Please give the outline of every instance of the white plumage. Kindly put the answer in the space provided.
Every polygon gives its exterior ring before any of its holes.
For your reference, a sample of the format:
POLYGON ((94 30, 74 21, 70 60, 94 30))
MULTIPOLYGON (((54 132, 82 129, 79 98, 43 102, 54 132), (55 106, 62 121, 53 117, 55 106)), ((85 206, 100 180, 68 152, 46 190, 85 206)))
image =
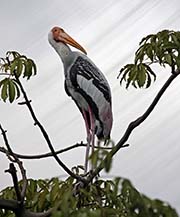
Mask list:
POLYGON ((85 121, 86 128, 87 132, 87 139, 88 145, 87 149, 86 156, 85 170, 87 170, 87 163, 90 144, 94 148, 94 138, 95 134, 99 139, 109 139, 113 120, 112 116, 111 97, 111 93, 109 85, 104 75, 103 74, 90 59, 86 56, 86 52, 82 46, 80 45, 73 39, 62 29, 58 27, 54 27, 51 31, 48 36, 49 43, 50 43, 59 55, 62 61, 64 66, 65 84, 65 89, 67 94, 72 97, 82 114, 85 121), (67 44, 76 47, 84 53, 81 53, 76 51, 72 51, 67 44))

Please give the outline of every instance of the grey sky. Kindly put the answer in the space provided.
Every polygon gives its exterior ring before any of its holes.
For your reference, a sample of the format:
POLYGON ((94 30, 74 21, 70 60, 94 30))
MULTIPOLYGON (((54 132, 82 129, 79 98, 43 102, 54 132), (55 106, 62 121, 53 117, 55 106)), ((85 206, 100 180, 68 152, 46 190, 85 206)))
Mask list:
MULTIPOLYGON (((57 55, 48 43, 47 38, 48 33, 52 27, 57 25, 62 27, 88 51, 88 55, 104 73, 108 79, 112 89, 113 101, 114 123, 111 137, 117 142, 125 130, 129 122, 139 116, 145 110, 169 75, 168 70, 157 68, 157 81, 147 90, 135 90, 131 87, 128 91, 118 85, 117 75, 120 68, 127 63, 133 60, 135 51, 141 38, 148 34, 157 32, 163 29, 170 29, 179 30, 180 16, 180 5, 179 0, 133 0, 110 0, 94 0, 88 1, 82 0, 76 1, 49 0, 29 1, 17 0, 13 1, 7 0, 0 0, 0 56, 4 56, 6 50, 16 50, 34 59, 38 67, 38 75, 28 82, 23 81, 37 115, 49 133, 56 149, 60 149, 85 139, 86 137, 84 124, 81 115, 73 102, 65 95, 62 63, 57 55)), ((129 177, 139 191, 144 193, 151 197, 165 200, 169 202, 180 211, 180 177, 179 173, 180 161, 179 155, 180 151, 179 141, 180 137, 180 105, 179 88, 180 78, 177 78, 161 100, 151 116, 137 129, 133 133, 129 141, 130 147, 119 152, 115 158, 112 171, 106 175, 129 177)), ((11 105, 0 102, 0 121, 8 131, 9 139, 15 151, 24 154, 34 154, 47 152, 48 148, 38 130, 33 124, 30 115, 26 108, 15 103, 11 105)), ((65 174, 53 159, 35 161, 25 161, 28 177, 41 178, 56 176, 65 174)), ((84 149, 79 149, 60 156, 69 167, 84 163, 84 149)), ((12 183, 9 175, 3 172, 8 166, 8 161, 1 153, 0 168, 0 189, 12 183)), ((4 144, 2 138, 0 138, 0 145, 4 144)))

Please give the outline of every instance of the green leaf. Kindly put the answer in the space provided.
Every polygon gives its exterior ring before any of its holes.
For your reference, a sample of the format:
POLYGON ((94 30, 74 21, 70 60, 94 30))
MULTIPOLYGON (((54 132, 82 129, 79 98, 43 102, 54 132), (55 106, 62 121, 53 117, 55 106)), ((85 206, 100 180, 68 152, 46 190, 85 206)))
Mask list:
POLYGON ((172 41, 178 46, 176 47, 180 47, 180 34, 178 38, 178 35, 179 34, 175 33, 171 35, 172 41))
POLYGON ((132 68, 129 73, 129 77, 128 77, 126 85, 126 89, 128 89, 128 88, 132 81, 133 82, 136 80, 138 72, 137 74, 137 71, 133 68, 132 68))
POLYGON ((12 75, 14 74, 17 67, 17 64, 18 60, 14 60, 11 65, 10 67, 10 71, 12 75))
POLYGON ((153 48, 152 46, 149 46, 146 51, 146 53, 149 59, 153 62, 154 59, 153 48))
POLYGON ((0 81, 1 95, 1 97, 5 103, 7 98, 8 98, 10 103, 12 103, 15 99, 16 96, 16 100, 20 95, 20 91, 18 86, 15 80, 15 79, 6 78, 0 81))
POLYGON ((147 88, 149 88, 151 84, 151 78, 150 74, 146 71, 147 78, 146 87, 147 88))
POLYGON ((9 78, 8 85, 8 90, 9 100, 11 104, 14 100, 15 98, 15 86, 12 80, 10 79, 9 78))
POLYGON ((144 57, 144 52, 146 48, 146 44, 145 46, 143 45, 141 45, 138 49, 135 54, 135 60, 134 61, 135 65, 138 64, 139 61, 141 63, 143 61, 144 57))
POLYGON ((13 59, 15 59, 19 57, 21 55, 16 51, 9 51, 6 53, 6 57, 10 58, 8 57, 13 56, 13 59))
POLYGON ((40 193, 39 199, 38 206, 40 210, 43 210, 44 208, 45 203, 47 196, 47 195, 49 192, 47 188, 43 189, 43 190, 41 194, 40 193))
POLYGON ((7 78, 6 78, 0 81, 0 89, 2 85, 3 86, 4 83, 7 78))
POLYGON ((22 73, 23 69, 23 64, 21 59, 19 59, 17 65, 16 74, 19 78, 22 73))
POLYGON ((173 62, 172 63, 172 58, 171 54, 165 54, 164 57, 164 63, 166 63, 170 66, 172 66, 173 62))
POLYGON ((27 77, 28 80, 32 75, 36 75, 37 69, 35 64, 33 60, 29 59, 28 58, 26 62, 25 60, 25 69, 23 77, 27 77))
POLYGON ((55 183, 54 181, 54 184, 50 193, 50 200, 55 202, 57 197, 59 193, 59 182, 57 179, 55 183))
POLYGON ((1 91, 1 98, 3 99, 4 103, 8 97, 8 79, 6 79, 8 78, 4 79, 3 85, 1 91))
POLYGON ((137 80, 138 85, 140 88, 144 86, 146 81, 146 72, 144 67, 141 63, 138 67, 139 68, 137 80))
POLYGON ((139 44, 139 45, 143 45, 141 44, 145 43, 155 35, 151 34, 143 38, 142 39, 139 44))
POLYGON ((121 86, 124 79, 125 82, 127 78, 125 77, 134 69, 132 68, 136 65, 132 64, 128 64, 124 66, 120 71, 118 78, 120 78, 121 75, 120 84, 121 86))
POLYGON ((148 72, 153 76, 155 82, 156 79, 156 75, 153 71, 149 65, 145 64, 143 64, 148 72))
POLYGON ((36 65, 34 61, 32 59, 28 58, 25 56, 13 51, 8 51, 5 58, 0 58, 1 63, 0 66, 0 70, 7 72, 10 71, 10 74, 14 77, 16 72, 16 76, 19 77, 20 77, 22 73, 24 78, 25 76, 28 80, 32 75, 36 75, 37 71, 36 65))
POLYGON ((37 73, 37 69, 36 65, 33 60, 30 59, 32 65, 32 69, 35 76, 37 73))

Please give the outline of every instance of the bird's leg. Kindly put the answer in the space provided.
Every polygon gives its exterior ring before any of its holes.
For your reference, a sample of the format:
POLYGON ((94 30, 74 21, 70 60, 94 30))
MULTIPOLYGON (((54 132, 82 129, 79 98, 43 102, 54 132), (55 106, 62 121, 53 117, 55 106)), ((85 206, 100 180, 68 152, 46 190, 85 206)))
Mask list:
POLYGON ((85 110, 82 110, 83 115, 85 122, 86 129, 87 135, 87 145, 86 149, 85 162, 84 170, 85 174, 87 173, 88 165, 88 160, 90 147, 91 143, 90 145, 91 141, 91 134, 90 129, 87 118, 85 110))
MULTIPOLYGON (((84 169, 85 167, 84 172, 86 175, 88 168, 88 162, 89 154, 90 146, 90 142, 88 138, 87 140, 87 144, 86 151, 85 160, 85 164, 84 169)), ((88 137, 89 139, 89 136, 88 137)))
MULTIPOLYGON (((95 125, 94 116, 90 107, 88 107, 89 114, 90 118, 91 132, 91 138, 92 152, 91 151, 92 155, 94 153, 94 149, 95 143, 94 145, 95 141, 95 125)), ((94 169, 92 164, 92 171, 94 169)))

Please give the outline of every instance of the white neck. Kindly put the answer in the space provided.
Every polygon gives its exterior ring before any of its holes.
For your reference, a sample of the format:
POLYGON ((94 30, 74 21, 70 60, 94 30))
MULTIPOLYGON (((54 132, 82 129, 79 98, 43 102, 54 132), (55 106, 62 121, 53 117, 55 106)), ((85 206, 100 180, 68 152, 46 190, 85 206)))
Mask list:
POLYGON ((71 50, 69 46, 62 42, 56 42, 53 38, 52 32, 51 31, 48 35, 48 40, 51 45, 56 51, 60 57, 64 65, 64 66, 68 64, 69 62, 70 60, 71 62, 71 58, 69 58, 73 52, 71 50))
POLYGON ((62 62, 64 63, 67 58, 72 51, 71 50, 68 45, 67 45, 63 43, 59 42, 55 44, 53 44, 53 46, 54 48, 61 58, 62 62))

